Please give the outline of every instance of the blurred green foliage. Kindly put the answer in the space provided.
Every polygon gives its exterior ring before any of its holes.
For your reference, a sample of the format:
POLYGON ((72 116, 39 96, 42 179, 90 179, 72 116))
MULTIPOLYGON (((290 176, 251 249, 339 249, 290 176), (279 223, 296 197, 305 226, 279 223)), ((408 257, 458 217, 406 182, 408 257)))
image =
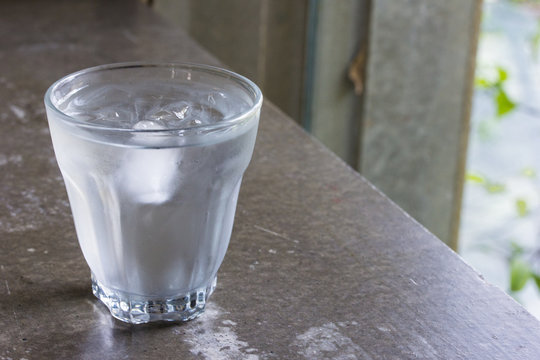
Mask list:
POLYGON ((492 194, 501 193, 506 190, 506 186, 502 183, 492 181, 479 174, 469 172, 466 175, 466 181, 468 182, 477 184, 482 186, 487 192, 492 194))
MULTIPOLYGON (((538 114, 536 109, 525 104, 519 104, 508 94, 508 84, 510 77, 508 70, 502 66, 485 66, 478 63, 475 84, 476 89, 488 95, 493 102, 495 116, 478 122, 478 133, 480 140, 490 139, 500 120, 517 109, 538 114)), ((536 246, 529 248, 522 247, 517 241, 510 241, 510 239, 496 238, 478 245, 478 249, 497 253, 506 260, 509 268, 509 282, 508 287, 509 293, 515 296, 532 280, 540 292, 540 248, 536 246)), ((527 39, 530 47, 530 55, 533 61, 537 62, 540 56, 540 0, 498 0, 502 2, 508 2, 527 9, 529 13, 536 17, 536 27, 527 39)), ((466 181, 481 187, 491 195, 506 192, 506 185, 492 180, 481 174, 470 172, 466 174, 466 181)), ((527 198, 523 197, 514 198, 513 204, 515 213, 519 219, 533 216, 533 212, 527 198)), ((521 170, 520 175, 536 183, 537 179, 537 171, 531 167, 527 167, 521 170)), ((493 34, 494 29, 482 31, 480 40, 490 30, 493 34)))
POLYGON ((522 173, 523 176, 530 178, 536 178, 536 171, 534 168, 530 167, 527 167, 523 169, 521 173, 522 173))
POLYGON ((522 289, 526 284, 530 277, 531 277, 532 273, 529 266, 527 262, 526 262, 521 259, 517 258, 518 259, 513 259, 510 263, 510 289, 512 292, 516 292, 522 289))
POLYGON ((540 47, 540 21, 537 21, 537 26, 536 30, 533 34, 530 39, 531 49, 531 54, 532 58, 535 62, 538 61, 538 54, 540 47))
POLYGON ((528 281, 532 279, 539 290, 540 290, 540 274, 534 270, 531 264, 535 253, 531 254, 518 244, 515 241, 510 242, 511 248, 510 254, 508 260, 510 267, 510 284, 509 288, 510 292, 514 294, 520 291, 524 288, 528 281))
POLYGON ((519 217, 524 217, 528 215, 529 214, 529 210, 528 205, 526 200, 522 198, 518 198, 517 200, 516 198, 516 209, 519 217))
POLYGON ((484 77, 477 77, 475 80, 475 84, 477 88, 489 92, 492 96, 495 106, 497 119, 501 118, 516 108, 517 103, 508 96, 505 86, 508 79, 508 72, 502 66, 497 66, 495 74, 497 74, 491 79, 484 77))

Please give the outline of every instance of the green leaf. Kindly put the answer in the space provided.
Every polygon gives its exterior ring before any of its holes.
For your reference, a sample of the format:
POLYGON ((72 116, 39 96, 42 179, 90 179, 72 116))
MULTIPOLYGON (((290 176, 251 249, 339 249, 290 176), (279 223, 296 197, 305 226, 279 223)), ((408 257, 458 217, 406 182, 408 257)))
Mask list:
POLYGON ((472 183, 481 185, 485 188, 487 192, 494 194, 503 192, 506 190, 506 186, 504 184, 490 181, 490 180, 479 174, 470 172, 465 174, 465 181, 472 183))
POLYGON ((529 211, 528 205, 525 199, 519 198, 517 199, 516 200, 516 208, 517 212, 520 217, 524 217, 528 215, 529 211))
POLYGON ((505 91, 501 88, 499 88, 497 94, 495 98, 496 106, 496 111, 497 117, 501 117, 506 114, 510 112, 516 107, 516 103, 511 100, 507 95, 505 91))
POLYGON ((538 289, 540 290, 540 276, 537 274, 532 274, 532 276, 535 282, 538 289))
POLYGON ((482 89, 486 89, 490 88, 494 86, 494 84, 488 80, 484 78, 476 78, 475 81, 475 86, 478 88, 482 89))
POLYGON ((516 292, 520 290, 524 287, 528 280, 531 276, 530 268, 528 264, 522 260, 518 259, 514 259, 510 265, 510 291, 516 292))
POLYGON ((485 189, 490 193, 493 194, 497 193, 501 193, 505 191, 506 189, 505 185, 500 183, 493 183, 489 182, 485 185, 485 189))
POLYGON ((512 240, 510 243, 511 249, 511 259, 513 259, 520 255, 524 253, 524 248, 516 242, 512 240))
POLYGON ((528 168, 524 168, 521 172, 522 175, 529 178, 535 178, 536 176, 536 171, 535 169, 531 167, 526 167, 528 168))
POLYGON ((507 80, 508 76, 508 75, 507 71, 503 68, 499 66, 498 65, 497 70, 499 78, 498 84, 505 82, 507 80))
POLYGON ((465 179, 467 181, 472 183, 483 184, 485 183, 485 178, 480 175, 472 173, 467 173, 465 179))
POLYGON ((531 39, 531 51, 532 57, 535 62, 538 60, 538 51, 540 47, 540 32, 537 32, 531 39))

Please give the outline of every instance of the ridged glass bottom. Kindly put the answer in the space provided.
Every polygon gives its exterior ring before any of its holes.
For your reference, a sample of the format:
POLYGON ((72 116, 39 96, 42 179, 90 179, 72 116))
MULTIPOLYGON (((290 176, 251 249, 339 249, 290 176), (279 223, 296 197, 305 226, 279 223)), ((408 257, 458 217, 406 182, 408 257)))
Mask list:
POLYGON ((205 288, 197 289, 188 293, 169 298, 149 298, 138 295, 132 294, 109 288, 100 283, 92 273, 92 291, 95 296, 108 307, 113 317, 125 322, 134 324, 138 324, 161 321, 187 321, 195 318, 199 316, 204 312, 207 300, 215 289, 217 277, 205 288))

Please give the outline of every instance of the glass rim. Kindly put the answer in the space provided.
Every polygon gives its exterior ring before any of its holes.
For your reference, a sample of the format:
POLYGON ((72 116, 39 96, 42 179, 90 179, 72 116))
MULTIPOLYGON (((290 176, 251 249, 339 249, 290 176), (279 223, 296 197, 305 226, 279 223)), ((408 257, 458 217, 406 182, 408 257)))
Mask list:
POLYGON ((206 133, 231 127, 251 118, 260 108, 262 104, 263 96, 261 91, 256 84, 247 78, 232 71, 211 65, 183 62, 154 62, 136 61, 134 62, 123 62, 106 64, 87 68, 66 75, 54 82, 47 90, 44 97, 45 105, 62 119, 66 123, 73 126, 102 131, 120 132, 127 133, 149 133, 188 132, 194 130, 206 133), (174 68, 191 69, 212 74, 226 78, 243 86, 250 97, 253 95, 253 103, 248 109, 237 114, 225 120, 210 124, 204 124, 188 126, 159 129, 140 129, 113 127, 99 124, 88 123, 67 114, 58 108, 52 101, 52 94, 60 85, 72 81, 82 75, 105 70, 129 69, 130 68, 174 68))

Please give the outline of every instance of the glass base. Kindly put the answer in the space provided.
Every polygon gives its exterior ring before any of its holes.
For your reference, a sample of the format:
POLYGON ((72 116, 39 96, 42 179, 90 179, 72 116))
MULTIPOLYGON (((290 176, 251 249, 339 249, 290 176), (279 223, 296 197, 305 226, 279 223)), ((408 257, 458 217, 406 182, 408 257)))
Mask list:
POLYGON ((145 297, 109 288, 100 283, 92 273, 92 288, 93 294, 107 306, 112 316, 124 322, 135 324, 163 321, 187 321, 198 317, 204 312, 207 300, 215 289, 217 277, 213 279, 209 286, 205 288, 197 289, 188 293, 168 298, 145 297))

